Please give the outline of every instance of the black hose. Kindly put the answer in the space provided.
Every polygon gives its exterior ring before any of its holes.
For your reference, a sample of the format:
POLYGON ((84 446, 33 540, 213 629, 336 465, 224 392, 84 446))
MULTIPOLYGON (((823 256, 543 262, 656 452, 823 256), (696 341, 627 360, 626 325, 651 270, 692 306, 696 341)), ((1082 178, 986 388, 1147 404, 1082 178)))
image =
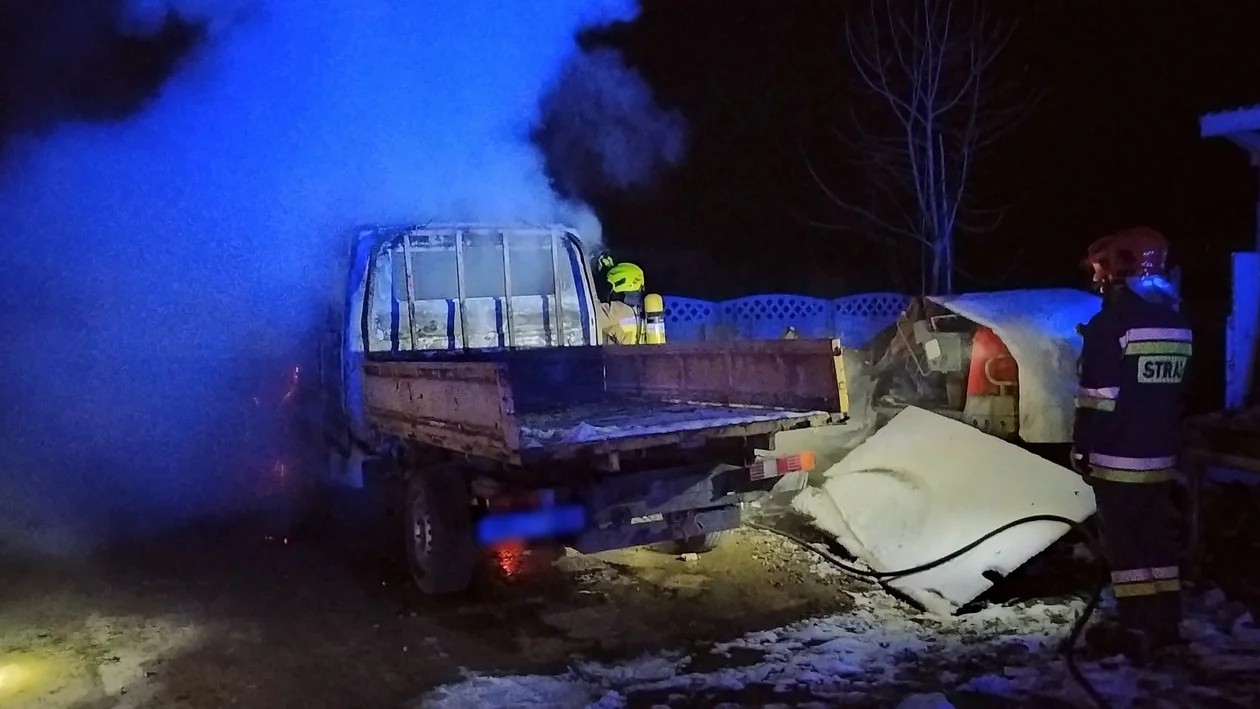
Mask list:
MULTIPOLYGON (((771 527, 754 523, 746 523, 750 527, 778 535, 803 547, 821 556, 830 563, 843 571, 868 578, 886 580, 908 576, 938 567, 963 555, 990 539, 1012 528, 1034 522, 1046 521, 1062 523, 1081 533, 1097 559, 1103 559, 1104 555, 1097 537, 1082 523, 1059 515, 1040 514, 1020 518, 994 529, 968 544, 943 557, 906 569, 891 571, 874 571, 853 566, 830 552, 821 549, 793 534, 771 527)), ((1104 573, 1100 573, 1100 577, 1085 608, 1073 625, 1068 637, 1060 647, 1068 672, 1099 709, 1110 709, 1110 704, 1087 679, 1076 665, 1074 654, 1076 644, 1098 605, 1107 582, 1104 573)))

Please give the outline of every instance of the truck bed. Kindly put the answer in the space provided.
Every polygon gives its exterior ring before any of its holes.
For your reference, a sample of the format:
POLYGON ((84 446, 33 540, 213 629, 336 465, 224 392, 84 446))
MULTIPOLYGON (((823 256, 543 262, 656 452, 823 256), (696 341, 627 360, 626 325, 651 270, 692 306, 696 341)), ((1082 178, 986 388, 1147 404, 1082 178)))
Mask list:
POLYGON ((576 347, 434 353, 377 353, 363 364, 363 392, 368 420, 380 433, 514 464, 533 461, 700 442, 713 438, 754 436, 843 420, 847 402, 839 343, 829 340, 786 340, 778 341, 637 346, 576 347))

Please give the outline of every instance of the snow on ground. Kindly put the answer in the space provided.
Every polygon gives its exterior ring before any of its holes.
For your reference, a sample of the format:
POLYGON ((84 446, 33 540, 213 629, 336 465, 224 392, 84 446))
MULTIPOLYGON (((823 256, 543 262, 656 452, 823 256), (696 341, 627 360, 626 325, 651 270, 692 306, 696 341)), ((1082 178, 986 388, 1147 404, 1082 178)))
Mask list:
MULTIPOLYGON (((152 670, 166 658, 177 655, 198 641, 204 630, 186 617, 108 616, 92 612, 68 633, 65 624, 49 617, 40 625, 17 627, 14 621, 29 617, 31 613, 20 605, 6 608, 0 619, 0 706, 15 709, 46 709, 65 706, 108 706, 118 709, 140 707, 160 690, 162 678, 152 670)), ((36 603, 49 604, 48 599, 37 599, 36 603)))
MULTIPOLYGON (((415 704, 420 709, 475 707, 623 707, 630 703, 666 706, 700 698, 733 702, 758 696, 758 704, 818 702, 836 705, 905 700, 903 706, 953 706, 944 698, 980 694, 1004 698, 1014 706, 1050 702, 1067 707, 1090 706, 1090 701, 1073 682, 1056 650, 1084 605, 1079 601, 991 607, 959 618, 918 614, 878 590, 854 594, 858 606, 850 613, 811 620, 712 646, 710 656, 655 654, 617 665, 578 663, 563 675, 504 677, 470 675, 465 681, 437 689, 415 704)), ((1117 657, 1079 663, 1082 671, 1115 707, 1148 706, 1251 706, 1251 697, 1260 696, 1260 633, 1250 616, 1215 592, 1197 600, 1183 630, 1192 643, 1185 657, 1159 670, 1138 670, 1117 657)))

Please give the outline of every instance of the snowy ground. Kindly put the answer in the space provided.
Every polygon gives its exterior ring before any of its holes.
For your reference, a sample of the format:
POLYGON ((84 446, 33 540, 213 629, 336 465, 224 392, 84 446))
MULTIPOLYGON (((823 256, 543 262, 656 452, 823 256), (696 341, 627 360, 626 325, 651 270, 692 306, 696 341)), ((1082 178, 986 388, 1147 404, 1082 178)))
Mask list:
MULTIPOLYGON (((1093 705, 1072 680, 1057 649, 1085 605, 1080 596, 1049 597, 1045 594, 1080 592, 1091 573, 1088 554, 1067 553, 1061 546, 1055 559, 1040 558, 1002 584, 1009 598, 1037 598, 1023 603, 990 606, 956 617, 929 616, 895 599, 879 587, 840 573, 816 555, 805 565, 812 577, 838 579, 836 591, 851 599, 841 612, 821 615, 725 641, 654 651, 612 663, 573 659, 564 673, 507 676, 466 671, 466 679, 420 696, 411 709, 494 707, 810 707, 850 706, 925 709, 1011 707, 1088 707, 1093 705)), ((1208 574, 1229 589, 1231 600, 1218 590, 1189 592, 1183 636, 1192 643, 1184 654, 1160 667, 1136 669, 1119 658, 1081 658, 1077 666, 1114 707, 1255 707, 1260 696, 1260 633, 1248 609, 1260 609, 1260 572, 1252 561, 1260 548, 1259 497, 1235 486, 1210 489, 1208 574)), ((841 458, 870 432, 869 427, 839 428, 779 436, 778 453, 813 448, 826 465, 841 458)), ((782 527, 786 520, 772 513, 769 520, 782 527)), ((800 534, 799 521, 787 528, 800 534)))
MULTIPOLYGON (((839 573, 818 556, 758 530, 744 529, 708 556, 679 558, 643 549, 563 559, 552 571, 530 570, 503 558, 500 580, 457 605, 424 599, 386 568, 334 554, 318 545, 259 536, 255 527, 200 530, 110 559, 58 568, 7 563, 0 571, 0 706, 27 709, 140 709, 244 707, 410 707, 893 706, 917 696, 922 706, 1088 706, 1072 687, 1053 649, 1079 611, 1080 600, 1044 600, 989 608, 957 618, 925 617, 863 580, 839 573), (924 695, 941 692, 935 705, 924 695)), ((1085 663, 1086 672, 1122 706, 1143 706, 1132 697, 1159 697, 1167 707, 1247 707, 1260 692, 1260 637, 1244 607, 1215 595, 1197 602, 1186 633, 1196 641, 1188 660, 1164 672, 1141 672, 1109 660, 1085 663)))
MULTIPOLYGON (((1004 581, 1005 598, 1034 598, 950 619, 920 615, 867 582, 838 572, 816 555, 759 530, 743 529, 710 554, 683 559, 645 549, 566 558, 546 570, 506 557, 482 589, 457 603, 419 597, 395 566, 354 549, 332 549, 318 539, 285 539, 246 519, 223 525, 188 530, 85 563, 61 564, 0 558, 0 707, 24 709, 192 709, 301 707, 305 709, 469 707, 701 706, 871 706, 942 707, 1085 707, 1053 651, 1081 604, 1067 595, 1080 588, 1081 564, 1067 551, 1004 581)), ((1239 599, 1254 579, 1244 575, 1230 581, 1230 599, 1197 593, 1185 631, 1196 642, 1184 660, 1160 672, 1142 671, 1106 659, 1083 663, 1088 675, 1121 706, 1249 707, 1260 694, 1260 635, 1239 599)), ((1214 562, 1245 573, 1252 546, 1224 536, 1213 548, 1243 550, 1245 557, 1214 562)), ((781 516, 767 520, 804 534, 781 516)))
MULTIPOLYGON (((566 674, 507 677, 471 676, 465 681, 436 690, 417 703, 419 708, 512 707, 763 706, 898 706, 903 707, 1090 706, 1087 696, 1073 683, 1056 649, 1084 605, 1079 601, 989 607, 955 619, 919 614, 876 589, 852 593, 856 605, 852 611, 749 635, 732 642, 714 644, 699 654, 657 653, 619 664, 576 663, 566 674)), ((1249 615, 1217 592, 1198 599, 1183 630, 1193 642, 1185 658, 1156 669, 1137 670, 1118 657, 1079 662, 1083 673, 1115 707, 1251 707, 1260 692, 1260 633, 1249 615)))
POLYGON ((813 556, 764 533, 748 531, 734 536, 709 555, 684 559, 642 548, 594 556, 573 555, 550 567, 506 554, 490 567, 476 592, 456 602, 424 598, 413 589, 401 566, 360 548, 332 548, 321 538, 283 538, 253 519, 233 519, 224 524, 188 529, 95 559, 62 563, 0 556, 0 705, 6 709, 195 709, 300 707, 304 709, 396 709, 438 686, 458 681, 464 669, 490 674, 557 673, 575 661, 614 662, 661 650, 700 647, 807 618, 841 613, 851 606, 846 577, 813 573, 813 556))

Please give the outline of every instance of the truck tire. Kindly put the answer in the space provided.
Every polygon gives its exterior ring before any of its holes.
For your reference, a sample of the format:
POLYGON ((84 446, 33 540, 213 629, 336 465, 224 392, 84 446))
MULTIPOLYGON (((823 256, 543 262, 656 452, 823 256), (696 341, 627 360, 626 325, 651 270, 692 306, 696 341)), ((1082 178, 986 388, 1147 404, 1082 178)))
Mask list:
POLYGON ((658 548, 665 553, 676 555, 690 553, 700 554, 712 551, 728 535, 731 530, 714 532, 661 543, 658 548))
POLYGON ((478 559, 473 537, 470 502, 466 481, 457 469, 443 466, 416 471, 408 481, 403 515, 406 553, 412 577, 421 591, 429 595, 444 595, 462 592, 471 585, 478 559))

